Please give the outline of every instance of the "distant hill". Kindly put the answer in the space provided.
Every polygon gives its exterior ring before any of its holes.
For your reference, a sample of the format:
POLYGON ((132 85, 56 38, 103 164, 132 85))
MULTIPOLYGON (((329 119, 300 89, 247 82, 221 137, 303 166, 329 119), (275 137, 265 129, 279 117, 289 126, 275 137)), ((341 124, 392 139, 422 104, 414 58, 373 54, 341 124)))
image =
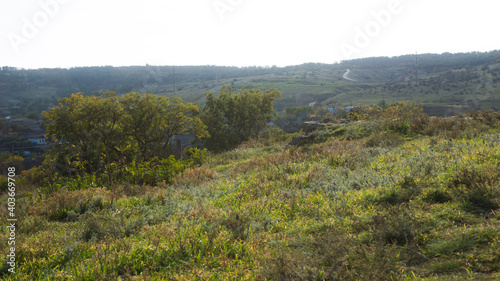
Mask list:
POLYGON ((500 109, 500 51, 485 52, 406 55, 395 57, 380 57, 351 60, 333 64, 321 64, 313 63, 284 67, 248 67, 198 66, 174 66, 80 67, 65 69, 18 69, 6 66, 0 69, 0 116, 34 114, 52 108, 58 98, 78 92, 93 94, 103 90, 113 90, 120 94, 131 92, 146 92, 169 96, 178 95, 186 101, 203 103, 203 95, 207 90, 218 91, 223 83, 238 88, 276 88, 283 92, 283 99, 276 104, 276 110, 282 110, 288 106, 298 106, 320 101, 324 105, 344 106, 365 103, 374 104, 384 100, 388 103, 400 101, 412 101, 423 103, 426 111, 433 115, 449 115, 471 109, 500 109))

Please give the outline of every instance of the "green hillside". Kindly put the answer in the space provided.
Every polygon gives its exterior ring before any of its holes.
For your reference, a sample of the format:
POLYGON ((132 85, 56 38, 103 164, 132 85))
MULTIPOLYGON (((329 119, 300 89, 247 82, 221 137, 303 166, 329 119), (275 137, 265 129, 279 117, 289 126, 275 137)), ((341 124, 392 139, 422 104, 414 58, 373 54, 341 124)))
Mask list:
MULTIPOLYGON (((282 142, 267 138, 247 142, 234 150, 211 156, 204 164, 186 170, 174 178, 171 184, 145 185, 122 184, 104 187, 85 186, 81 189, 58 187, 19 185, 16 212, 20 219, 16 235, 17 268, 15 274, 7 273, 6 255, 1 257, 3 280, 498 280, 500 276, 500 190, 500 126, 498 113, 475 112, 463 118, 444 118, 380 119, 344 125, 329 125, 310 134, 302 147, 286 146, 291 137, 282 142)), ((7 217, 7 195, 1 197, 1 216, 7 217)), ((0 242, 0 252, 7 253, 8 244, 0 242)), ((3 230, 0 240, 7 241, 9 233, 3 230)), ((0 226, 6 230, 7 223, 4 219, 0 226)))

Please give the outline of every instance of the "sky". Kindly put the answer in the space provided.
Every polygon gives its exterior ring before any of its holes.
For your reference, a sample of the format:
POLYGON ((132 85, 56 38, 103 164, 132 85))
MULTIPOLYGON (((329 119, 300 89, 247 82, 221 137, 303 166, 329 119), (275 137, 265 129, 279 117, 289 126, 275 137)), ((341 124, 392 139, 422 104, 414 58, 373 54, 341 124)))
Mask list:
POLYGON ((500 37, 497 32, 500 25, 500 2, 493 0, 466 1, 462 0, 351 0, 177 0, 0 0, 0 66, 10 66, 22 68, 65 68, 82 66, 179 65, 270 66, 286 66, 312 62, 321 63, 333 63, 356 58, 380 56, 394 56, 418 53, 450 53, 478 51, 482 52, 500 49, 500 37))

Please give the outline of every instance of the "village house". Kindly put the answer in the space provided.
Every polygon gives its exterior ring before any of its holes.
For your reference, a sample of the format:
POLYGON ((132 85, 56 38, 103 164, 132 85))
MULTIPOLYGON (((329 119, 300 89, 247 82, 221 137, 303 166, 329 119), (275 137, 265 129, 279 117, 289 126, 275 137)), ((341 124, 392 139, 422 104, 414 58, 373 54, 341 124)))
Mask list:
POLYGON ((35 145, 46 145, 46 138, 43 129, 41 125, 41 121, 27 118, 11 118, 10 116, 5 118, 10 124, 19 126, 24 128, 17 133, 20 140, 29 141, 35 145))
POLYGON ((337 114, 338 112, 339 111, 335 108, 327 108, 328 112, 333 114, 337 114))

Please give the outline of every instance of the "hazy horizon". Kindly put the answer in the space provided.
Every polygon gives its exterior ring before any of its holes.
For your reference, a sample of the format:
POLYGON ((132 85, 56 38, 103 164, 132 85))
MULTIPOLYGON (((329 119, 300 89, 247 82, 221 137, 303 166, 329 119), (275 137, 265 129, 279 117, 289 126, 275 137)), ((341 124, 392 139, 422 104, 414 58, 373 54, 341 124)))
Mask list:
POLYGON ((0 2, 0 65, 26 69, 107 66, 176 65, 180 66, 199 65, 234 66, 238 67, 259 66, 290 66, 308 63, 321 63, 330 64, 351 59, 374 57, 392 57, 417 53, 426 54, 485 52, 499 49, 500 41, 495 30, 500 21, 496 14, 498 3, 490 0, 485 0, 475 3, 446 1, 434 2, 427 0, 386 0, 347 2, 342 3, 323 0, 310 1, 307 5, 298 0, 290 1, 278 0, 271 3, 262 0, 248 1, 243 0, 171 1, 148 0, 140 3, 131 0, 99 2, 95 0, 29 0, 21 2, 0 2))
MULTIPOLYGON (((117 68, 124 67, 139 67, 143 66, 164 67, 193 67, 204 66, 227 67, 245 68, 256 67, 267 68, 276 67, 283 68, 303 65, 312 63, 313 64, 324 64, 329 65, 342 63, 344 61, 340 61, 336 62, 304 62, 299 64, 281 65, 283 66, 273 65, 243 65, 239 66, 235 65, 204 64, 195 64, 175 65, 169 64, 171 65, 159 64, 160 65, 146 63, 142 65, 134 64, 136 65, 77 65, 65 67, 40 67, 30 68, 20 67, 9 65, 4 65, 0 66, 13 67, 17 69, 33 70, 44 69, 64 69, 79 68, 106 67, 113 67, 117 68)), ((438 53, 417 53, 403 54, 395 56, 382 56, 364 57, 351 59, 354 60, 360 59, 381 58, 394 58, 404 56, 412 56, 416 55, 420 56, 425 55, 442 55, 448 53, 454 55, 458 54, 475 53, 487 53, 491 52, 500 51, 500 49, 494 49, 496 50, 482 51, 483 52, 478 51, 462 52, 452 53, 448 52, 438 53)))

